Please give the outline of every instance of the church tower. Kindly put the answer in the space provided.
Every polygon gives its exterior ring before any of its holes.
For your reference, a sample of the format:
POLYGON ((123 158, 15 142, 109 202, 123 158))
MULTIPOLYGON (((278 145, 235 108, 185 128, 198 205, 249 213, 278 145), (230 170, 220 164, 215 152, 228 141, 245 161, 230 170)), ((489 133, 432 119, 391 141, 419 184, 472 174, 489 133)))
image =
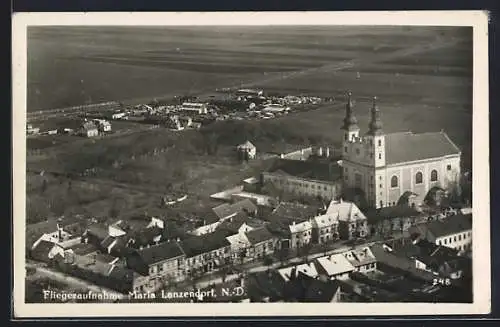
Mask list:
POLYGON ((370 146, 370 150, 369 150, 371 162, 375 168, 384 167, 385 165, 385 137, 384 133, 382 129, 383 126, 381 118, 381 114, 379 108, 377 104, 377 98, 374 96, 371 111, 371 119, 369 125, 369 129, 365 137, 368 142, 370 146))
POLYGON ((351 91, 347 93, 346 113, 343 123, 342 129, 344 130, 343 142, 344 148, 348 145, 348 143, 354 139, 359 137, 359 132, 360 130, 357 124, 357 120, 355 116, 353 110, 352 95, 351 91))

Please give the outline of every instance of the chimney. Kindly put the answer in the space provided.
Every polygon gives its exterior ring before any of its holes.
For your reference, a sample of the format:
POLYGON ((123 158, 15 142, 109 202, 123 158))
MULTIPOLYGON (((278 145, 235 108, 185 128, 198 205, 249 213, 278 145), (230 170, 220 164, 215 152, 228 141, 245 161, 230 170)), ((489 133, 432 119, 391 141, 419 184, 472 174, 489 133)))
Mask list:
POLYGON ((59 224, 58 222, 57 226, 58 234, 58 241, 62 241, 62 228, 59 224))

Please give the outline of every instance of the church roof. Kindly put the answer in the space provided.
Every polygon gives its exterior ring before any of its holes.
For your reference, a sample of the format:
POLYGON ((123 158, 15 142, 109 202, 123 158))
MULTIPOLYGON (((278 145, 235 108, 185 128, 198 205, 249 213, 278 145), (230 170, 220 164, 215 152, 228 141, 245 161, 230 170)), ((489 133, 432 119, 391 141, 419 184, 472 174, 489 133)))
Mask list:
POLYGON ((386 163, 387 165, 442 157, 448 155, 461 154, 460 150, 444 132, 435 132, 414 134, 410 132, 403 133, 394 133, 385 135, 386 155, 386 163))

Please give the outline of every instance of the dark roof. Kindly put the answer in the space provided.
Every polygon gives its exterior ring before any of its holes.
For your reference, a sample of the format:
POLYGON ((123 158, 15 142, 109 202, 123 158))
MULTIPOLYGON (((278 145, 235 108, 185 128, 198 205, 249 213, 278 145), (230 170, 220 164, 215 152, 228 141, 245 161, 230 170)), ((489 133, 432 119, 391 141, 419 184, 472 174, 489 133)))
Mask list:
POLYGON ((252 201, 248 199, 243 200, 239 201, 232 204, 223 204, 212 209, 219 219, 222 219, 237 213, 242 212, 246 212, 251 213, 257 211, 257 207, 252 201))
POLYGON ((159 236, 162 235, 162 229, 161 229, 156 226, 154 226, 154 227, 142 229, 142 230, 135 232, 133 236, 136 244, 140 246, 141 245, 143 246, 154 243, 154 239, 159 236))
POLYGON ((254 245, 271 239, 274 237, 265 226, 261 228, 255 229, 250 231, 246 233, 246 236, 250 242, 250 243, 254 245))
POLYGON ((459 214, 445 218, 441 220, 431 221, 433 222, 428 223, 426 227, 429 232, 436 237, 439 237, 448 235, 455 234, 466 231, 472 229, 472 214, 459 214))
POLYGON ((335 162, 313 161, 307 161, 283 159, 277 159, 271 166, 267 171, 267 172, 275 174, 281 174, 285 176, 291 176, 313 180, 334 182, 341 178, 342 174, 342 168, 335 162))
POLYGON ((185 253, 187 257, 192 257, 204 253, 219 249, 225 247, 230 246, 230 242, 225 238, 233 233, 222 230, 216 230, 215 232, 198 236, 193 236, 182 241, 181 246, 185 253))
POLYGON ((304 298, 304 302, 331 302, 334 296, 338 292, 340 285, 337 281, 331 280, 325 281, 321 281, 317 279, 313 279, 306 290, 304 298))
POLYGON ((79 243, 69 248, 77 255, 86 255, 97 251, 97 249, 95 245, 88 243, 89 244, 83 243, 79 243))
POLYGON ((126 282, 132 282, 134 278, 134 271, 125 267, 115 266, 111 270, 108 276, 118 280, 126 282))
POLYGON ((251 274, 248 278, 247 282, 248 286, 247 285, 248 292, 251 297, 260 299, 268 296, 275 299, 281 299, 283 296, 283 294, 285 283, 283 279, 278 272, 274 270, 264 271, 251 274))
POLYGON ((400 218, 412 217, 419 216, 421 213, 414 208, 410 207, 406 205, 399 205, 395 206, 385 207, 367 212, 366 215, 368 219, 375 221, 387 219, 400 218))
POLYGON ((408 242, 394 246, 394 252, 397 254, 402 255, 411 259, 413 258, 418 260, 430 266, 431 268, 436 270, 440 266, 446 262, 451 262, 455 260, 457 256, 457 251, 447 247, 441 246, 436 245, 425 240, 418 240, 415 244, 412 242, 408 242))
POLYGON ((116 259, 117 258, 107 254, 98 253, 95 257, 98 261, 106 263, 110 263, 116 259))
POLYGON ((43 259, 48 260, 48 255, 49 253, 55 245, 54 243, 43 240, 39 242, 35 248, 31 250, 31 254, 34 258, 39 259, 43 259))
POLYGON ((222 222, 219 226, 218 224, 217 229, 222 229, 230 231, 236 233, 241 226, 251 220, 245 212, 239 212, 233 217, 229 220, 222 222))
POLYGON ((177 242, 166 242, 156 245, 137 251, 137 252, 144 262, 149 265, 152 264, 184 255, 183 250, 177 242))
POLYGON ((262 152, 281 155, 282 154, 286 154, 308 148, 308 146, 302 145, 283 143, 285 142, 277 142, 273 143, 269 142, 254 142, 255 146, 259 149, 260 152, 262 152))
POLYGON ((441 157, 449 155, 460 154, 461 152, 459 148, 454 144, 444 132, 435 132, 414 134, 410 132, 403 133, 394 133, 385 135, 386 161, 387 165, 414 161, 441 157))
POLYGON ((275 208, 270 217, 271 217, 273 221, 294 221, 297 223, 305 221, 318 215, 319 208, 315 206, 311 206, 297 203, 282 202, 275 208))
POLYGON ((88 233, 99 238, 97 239, 103 240, 107 238, 108 236, 108 227, 103 224, 97 223, 89 226, 88 225, 87 232, 88 233))
POLYGON ((416 268, 412 260, 405 256, 395 251, 390 251, 386 250, 382 244, 376 244, 369 247, 376 258, 378 263, 384 264, 392 268, 400 270, 410 274, 413 276, 423 280, 432 281, 434 277, 433 273, 422 270, 416 268))
POLYGON ((107 248, 109 246, 114 242, 116 238, 111 236, 107 236, 100 244, 103 248, 107 248))

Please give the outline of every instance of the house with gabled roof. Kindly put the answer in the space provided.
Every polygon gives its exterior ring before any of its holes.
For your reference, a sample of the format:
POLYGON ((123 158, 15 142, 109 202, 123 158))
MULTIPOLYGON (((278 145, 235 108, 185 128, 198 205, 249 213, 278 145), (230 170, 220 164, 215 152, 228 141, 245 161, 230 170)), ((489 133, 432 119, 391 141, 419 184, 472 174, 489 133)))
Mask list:
POLYGON ((326 213, 326 215, 337 216, 338 222, 338 232, 340 239, 347 240, 366 237, 369 233, 367 219, 363 212, 359 209, 355 203, 341 200, 339 201, 331 201, 326 213))
POLYGON ((247 256, 256 259, 264 257, 272 254, 277 248, 279 246, 277 237, 269 231, 267 227, 264 226, 259 228, 253 229, 249 231, 244 234, 250 245, 247 252, 247 256))
POLYGON ((254 159, 256 156, 256 146, 249 141, 247 139, 247 141, 237 146, 237 150, 240 157, 240 158, 245 159, 254 159))
POLYGON ((356 270, 354 266, 343 254, 340 253, 318 258, 315 260, 317 264, 317 269, 319 274, 329 279, 337 279, 341 280, 349 278, 350 273, 356 270))
POLYGON ((428 241, 437 245, 440 245, 455 249, 460 252, 464 252, 470 250, 472 247, 472 213, 463 215, 465 214, 458 213, 458 214, 430 222, 418 224, 409 230, 420 235, 428 241))
POLYGON ((180 244, 186 256, 186 274, 189 276, 212 271, 226 264, 231 258, 231 243, 227 240, 227 236, 232 235, 232 233, 224 230, 219 230, 212 233, 196 236, 192 236, 185 239, 180 244))
POLYGON ((147 247, 140 250, 136 250, 128 254, 126 259, 128 268, 132 269, 143 276, 141 285, 136 285, 138 292, 154 291, 170 283, 184 280, 186 278, 185 271, 185 265, 186 255, 178 242, 174 241, 160 243, 157 245, 147 247))

